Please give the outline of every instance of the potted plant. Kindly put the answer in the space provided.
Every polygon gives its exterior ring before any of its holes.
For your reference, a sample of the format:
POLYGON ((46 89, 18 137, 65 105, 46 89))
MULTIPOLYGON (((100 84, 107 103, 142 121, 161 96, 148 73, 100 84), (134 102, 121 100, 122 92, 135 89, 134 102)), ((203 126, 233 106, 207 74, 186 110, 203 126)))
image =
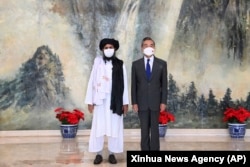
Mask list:
POLYGON ((159 135, 160 137, 164 137, 166 133, 167 128, 167 124, 170 122, 174 122, 175 120, 175 118, 173 114, 165 110, 166 111, 160 111, 159 116, 159 135))
POLYGON ((79 121, 82 120, 80 119, 84 120, 84 113, 81 111, 77 109, 75 109, 72 111, 67 110, 63 108, 59 107, 54 110, 56 114, 56 118, 61 122, 60 128, 61 126, 61 133, 64 139, 65 138, 73 138, 75 137, 77 133, 79 121))
POLYGON ((250 116, 250 112, 246 109, 243 107, 239 107, 235 108, 229 107, 230 108, 226 108, 226 111, 225 109, 224 114, 223 121, 228 123, 229 132, 231 137, 234 138, 244 138, 246 129, 246 122, 250 116))

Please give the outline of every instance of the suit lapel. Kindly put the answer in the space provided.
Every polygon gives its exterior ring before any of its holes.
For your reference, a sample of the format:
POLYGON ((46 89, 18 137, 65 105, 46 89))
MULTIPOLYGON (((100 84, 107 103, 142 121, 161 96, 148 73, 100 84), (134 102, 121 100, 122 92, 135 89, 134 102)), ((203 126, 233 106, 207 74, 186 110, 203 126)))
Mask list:
POLYGON ((153 77, 157 70, 156 71, 157 67, 156 69, 158 62, 157 64, 157 59, 158 58, 154 57, 153 66, 150 79, 151 81, 153 77))
POLYGON ((145 78, 146 81, 147 79, 146 71, 145 67, 144 58, 141 58, 139 63, 142 75, 143 74, 145 78))

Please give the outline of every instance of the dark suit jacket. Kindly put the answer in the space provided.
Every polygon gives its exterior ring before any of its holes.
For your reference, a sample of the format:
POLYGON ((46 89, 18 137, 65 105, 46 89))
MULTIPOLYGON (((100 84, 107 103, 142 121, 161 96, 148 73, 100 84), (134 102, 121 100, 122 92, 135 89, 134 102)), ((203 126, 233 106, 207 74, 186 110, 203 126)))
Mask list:
POLYGON ((167 73, 167 62, 156 57, 154 57, 153 66, 151 77, 149 81, 148 82, 145 70, 144 58, 139 59, 133 62, 132 67, 132 84, 131 88, 132 104, 138 104, 139 111, 142 110, 147 110, 148 108, 152 110, 156 111, 160 110, 160 103, 162 103, 166 104, 167 102, 167 90, 168 86, 167 73))

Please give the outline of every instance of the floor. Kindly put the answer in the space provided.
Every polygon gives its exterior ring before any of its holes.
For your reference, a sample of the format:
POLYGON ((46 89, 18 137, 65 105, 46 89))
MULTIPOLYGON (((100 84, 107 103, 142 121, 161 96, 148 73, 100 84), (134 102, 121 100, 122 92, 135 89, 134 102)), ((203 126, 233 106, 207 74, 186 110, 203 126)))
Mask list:
MULTIPOLYGON (((138 129, 126 129, 124 132, 125 148, 124 152, 116 155, 119 164, 113 165, 108 163, 107 158, 108 154, 106 149, 103 156, 105 161, 98 165, 93 165, 93 161, 95 154, 87 152, 88 146, 89 130, 80 130, 75 139, 62 139, 58 131, 0 131, 0 167, 76 167, 94 167, 92 166, 106 167, 113 166, 126 167, 126 150, 140 150, 140 137, 138 129)), ((242 139, 231 139, 225 129, 169 129, 165 137, 160 138, 161 150, 178 150, 182 151, 187 150, 191 151, 198 150, 250 150, 250 130, 247 128, 246 136, 242 139)), ((105 148, 106 148, 106 141, 105 143, 105 148)))

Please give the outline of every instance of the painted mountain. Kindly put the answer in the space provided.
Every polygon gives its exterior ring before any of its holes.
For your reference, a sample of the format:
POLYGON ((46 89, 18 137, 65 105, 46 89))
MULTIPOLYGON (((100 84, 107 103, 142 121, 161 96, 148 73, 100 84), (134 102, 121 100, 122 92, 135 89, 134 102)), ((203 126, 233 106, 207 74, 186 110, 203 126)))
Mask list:
MULTIPOLYGON (((10 81, 0 81, 0 102, 1 122, 13 122, 20 121, 19 125, 22 130, 22 125, 28 128, 33 126, 32 122, 37 123, 39 119, 42 115, 46 117, 46 112, 54 114, 53 111, 58 106, 62 107, 71 103, 69 96, 69 89, 65 87, 64 80, 64 76, 62 71, 62 67, 58 56, 52 52, 48 46, 41 46, 37 48, 37 49, 32 58, 23 64, 18 73, 14 79, 10 81), (8 113, 5 116, 4 112, 8 113), (29 120, 30 116, 33 119, 29 120), (10 111, 12 111, 10 116, 10 111)), ((53 119, 54 115, 48 114, 51 118, 46 119, 48 120, 53 119)), ((40 124, 36 124, 37 129, 40 124)))

